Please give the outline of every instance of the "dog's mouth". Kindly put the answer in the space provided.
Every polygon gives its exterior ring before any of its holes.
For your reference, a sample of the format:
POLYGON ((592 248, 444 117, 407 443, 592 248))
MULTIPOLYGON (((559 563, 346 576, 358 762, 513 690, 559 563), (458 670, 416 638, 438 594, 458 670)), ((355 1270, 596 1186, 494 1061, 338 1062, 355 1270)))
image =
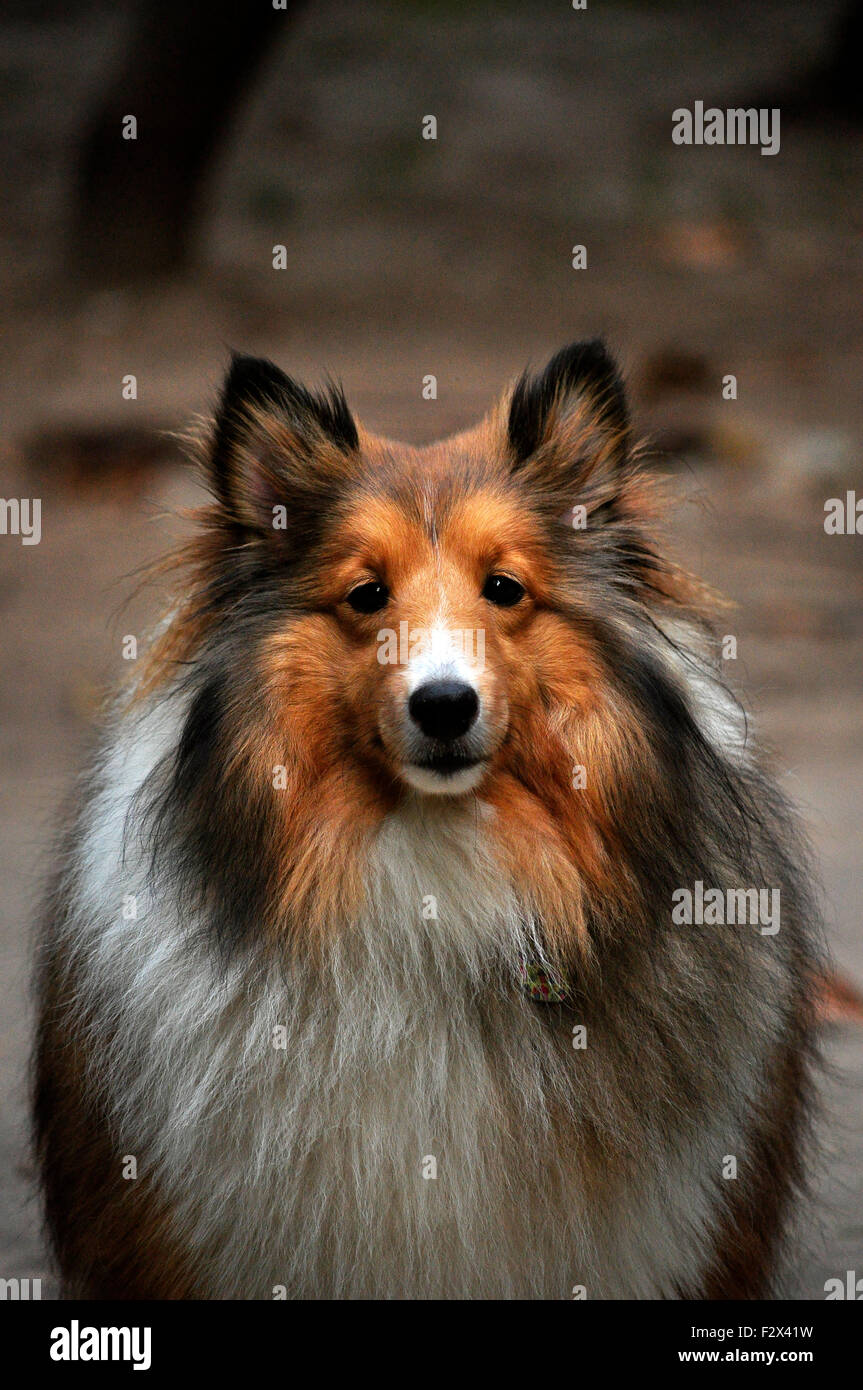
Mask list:
POLYGON ((401 781, 415 790, 432 795, 457 796, 470 793, 480 786, 493 761, 498 741, 479 723, 456 738, 430 737, 403 720, 390 726, 383 720, 379 732, 392 769, 401 781))
POLYGON ((405 761, 401 768, 402 779, 414 789, 427 794, 460 795, 472 792, 480 784, 488 765, 488 758, 473 752, 451 748, 426 750, 405 761))
POLYGON ((485 761, 483 758, 452 751, 427 756, 421 759, 412 760, 409 766, 443 777, 449 777, 461 772, 476 768, 485 761))

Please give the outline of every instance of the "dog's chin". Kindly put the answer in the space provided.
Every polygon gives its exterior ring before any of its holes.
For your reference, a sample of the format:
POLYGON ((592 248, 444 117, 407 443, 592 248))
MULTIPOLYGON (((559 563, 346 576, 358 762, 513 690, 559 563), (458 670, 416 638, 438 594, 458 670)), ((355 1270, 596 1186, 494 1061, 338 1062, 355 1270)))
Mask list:
POLYGON ((414 789, 428 795, 458 796, 470 793, 478 786, 484 775, 488 765, 486 759, 453 758, 431 759, 422 763, 404 763, 399 770, 402 780, 414 789))

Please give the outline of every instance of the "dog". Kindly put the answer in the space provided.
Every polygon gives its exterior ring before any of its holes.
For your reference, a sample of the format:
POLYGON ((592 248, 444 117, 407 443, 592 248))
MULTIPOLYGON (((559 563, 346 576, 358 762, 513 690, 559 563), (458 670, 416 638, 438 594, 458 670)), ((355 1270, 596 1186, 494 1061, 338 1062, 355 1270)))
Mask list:
POLYGON ((108 715, 103 741, 69 818, 43 920, 38 961, 39 1024, 34 1067, 35 1138, 48 1229, 66 1297, 146 1299, 397 1298, 757 1298, 775 1292, 805 1166, 813 1068, 812 1003, 819 926, 805 841, 752 740, 744 710, 723 683, 708 592, 665 557, 656 540, 658 491, 633 439, 624 383, 604 344, 587 340, 562 349, 539 374, 526 373, 476 429, 422 449, 366 433, 333 383, 313 393, 266 360, 235 356, 199 451, 211 496, 176 564, 175 601, 108 715), (708 913, 710 894, 754 904, 753 916, 708 913), (759 893, 773 894, 769 930, 757 921, 759 893), (703 906, 687 920, 677 909, 688 890, 703 906))

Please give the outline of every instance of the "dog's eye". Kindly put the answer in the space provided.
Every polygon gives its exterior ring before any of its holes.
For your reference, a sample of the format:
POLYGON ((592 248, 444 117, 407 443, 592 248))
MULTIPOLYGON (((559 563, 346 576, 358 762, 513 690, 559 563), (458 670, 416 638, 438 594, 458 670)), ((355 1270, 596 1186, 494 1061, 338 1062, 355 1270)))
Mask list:
POLYGON ((484 598, 498 606, 505 607, 511 607, 517 604, 525 594, 525 589, 518 581, 505 574, 490 574, 486 580, 482 592, 484 598))
POLYGON ((384 608, 389 600, 389 591, 386 586, 376 581, 371 581, 360 585, 351 591, 347 597, 348 604, 357 612, 363 614, 372 614, 384 608))

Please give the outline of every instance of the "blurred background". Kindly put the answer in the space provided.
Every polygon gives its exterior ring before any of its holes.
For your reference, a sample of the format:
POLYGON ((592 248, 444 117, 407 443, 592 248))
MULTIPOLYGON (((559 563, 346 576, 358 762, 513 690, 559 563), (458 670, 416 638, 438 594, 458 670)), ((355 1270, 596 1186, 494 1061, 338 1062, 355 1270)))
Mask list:
POLYGON ((0 381, 0 495, 42 499, 41 543, 0 534, 0 970, 0 1277, 49 1277, 27 1157, 25 1084, 30 927, 50 857, 50 829, 89 744, 100 696, 121 672, 123 635, 143 636, 161 595, 135 591, 135 572, 181 532, 173 514, 198 494, 170 432, 211 407, 230 348, 270 356, 299 379, 341 378, 354 411, 374 430, 420 443, 469 424, 527 363, 539 365, 566 340, 601 333, 621 355, 655 466, 674 476, 669 533, 677 556, 736 602, 725 620, 739 647, 728 676, 745 691, 785 784, 802 807, 818 854, 836 972, 825 985, 822 1030, 828 1059, 815 1193, 791 1261, 790 1291, 821 1299, 825 1279, 863 1270, 863 935, 860 917, 863 778, 863 536, 825 534, 825 500, 862 489, 863 91, 855 65, 863 23, 855 0, 660 3, 479 0, 309 0, 212 6, 180 0, 4 0, 0 22, 0 251, 3 336, 0 381), (751 146, 676 146, 671 139, 673 109, 704 105, 781 108, 781 151, 772 157, 751 146), (423 399, 425 376, 437 377, 437 399, 423 399), (573 269, 573 246, 586 247, 586 269, 573 269), (722 399, 727 375, 737 377, 737 399, 722 399), (137 139, 122 138, 126 116, 136 116, 137 139))

